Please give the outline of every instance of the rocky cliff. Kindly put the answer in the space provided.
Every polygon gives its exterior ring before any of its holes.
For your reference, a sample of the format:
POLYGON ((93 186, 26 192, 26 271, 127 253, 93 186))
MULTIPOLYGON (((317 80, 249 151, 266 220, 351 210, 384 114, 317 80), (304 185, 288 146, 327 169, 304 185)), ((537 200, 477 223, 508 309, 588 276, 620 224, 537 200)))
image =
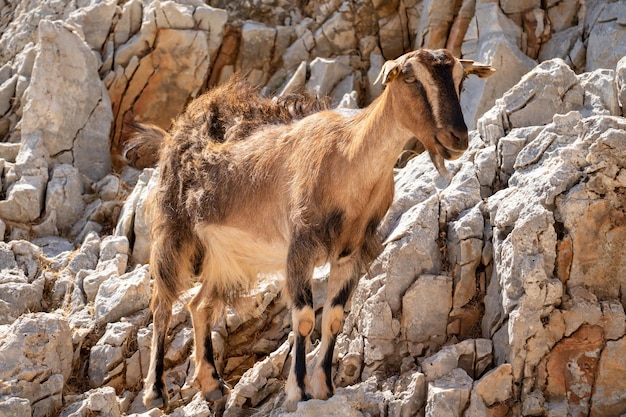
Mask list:
MULTIPOLYGON (((159 174, 149 167, 141 171, 126 166, 121 157, 125 122, 136 119, 167 127, 189 100, 239 72, 268 95, 301 90, 330 96, 336 106, 364 107, 381 92, 372 82, 385 61, 418 47, 446 47, 463 57, 491 63, 499 71, 488 80, 466 80, 461 102, 471 134, 470 149, 460 160, 447 164, 451 177, 440 177, 426 154, 413 158, 396 174, 396 199, 381 228, 387 246, 355 290, 336 350, 336 395, 327 401, 304 401, 293 414, 282 409, 282 389, 289 366, 290 317, 283 301, 279 277, 266 277, 248 299, 256 307, 254 320, 227 309, 212 334, 220 368, 233 389, 229 397, 213 405, 205 402, 191 385, 192 328, 183 302, 195 293, 192 288, 175 307, 166 357, 172 416, 244 415, 437 416, 618 416, 626 413, 626 118, 626 4, 604 0, 476 0, 326 1, 245 0, 231 2, 106 0, 0 2, 0 368, 0 416, 161 416, 162 410, 145 410, 140 401, 151 337, 148 219, 144 212, 146 196, 159 174)), ((328 271, 321 267, 314 276, 315 306, 320 310, 328 271)))

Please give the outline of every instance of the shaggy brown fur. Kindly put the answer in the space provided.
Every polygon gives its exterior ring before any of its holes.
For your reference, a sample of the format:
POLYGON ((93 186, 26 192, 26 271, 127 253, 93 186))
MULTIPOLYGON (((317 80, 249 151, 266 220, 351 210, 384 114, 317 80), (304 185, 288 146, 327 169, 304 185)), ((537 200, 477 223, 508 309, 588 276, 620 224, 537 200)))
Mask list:
MULTIPOLYGON (((275 124, 285 124, 302 118, 312 113, 327 109, 330 100, 306 94, 291 94, 273 98, 263 97, 243 79, 232 77, 227 83, 215 88, 190 103, 185 112, 188 117, 187 121, 192 124, 194 130, 202 134, 204 141, 223 142, 230 140, 239 140, 248 136, 250 132, 262 125, 275 124)), ((124 147, 123 156, 128 164, 139 169, 156 166, 166 133, 157 127, 130 122, 125 128, 124 137, 130 137, 124 147)))

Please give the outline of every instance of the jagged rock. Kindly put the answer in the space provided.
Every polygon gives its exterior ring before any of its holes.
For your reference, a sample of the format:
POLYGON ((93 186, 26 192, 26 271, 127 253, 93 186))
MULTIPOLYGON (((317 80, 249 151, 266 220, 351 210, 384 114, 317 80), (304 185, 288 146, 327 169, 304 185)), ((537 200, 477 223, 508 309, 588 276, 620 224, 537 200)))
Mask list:
POLYGON ((355 17, 348 5, 340 6, 340 10, 336 11, 331 17, 327 19, 319 29, 314 33, 315 46, 312 52, 316 57, 328 57, 332 55, 340 55, 357 49, 357 40, 354 22, 355 17))
MULTIPOLYGON (((142 172, 137 181, 137 183, 130 194, 125 201, 119 216, 115 231, 115 236, 125 236, 129 242, 132 240, 132 236, 134 232, 134 222, 137 215, 137 206, 142 195, 144 200, 150 190, 146 188, 155 171, 148 168, 142 172)), ((147 257, 143 258, 138 258, 147 261, 147 257)), ((139 254, 134 255, 136 260, 139 254)))
POLYGON ((467 404, 472 386, 472 380, 463 369, 457 368, 447 375, 434 381, 428 383, 428 391, 425 415, 429 417, 458 417, 462 416, 467 404))
POLYGON ((32 417, 32 411, 30 403, 27 399, 18 397, 2 396, 0 399, 0 415, 10 417, 32 417))
POLYGON ((15 322, 3 329, 0 339, 0 353, 3 359, 0 369, 0 379, 6 383, 0 389, 0 395, 10 395, 29 399, 32 409, 32 416, 39 417, 49 415, 59 409, 62 403, 62 391, 71 374, 73 351, 71 334, 67 320, 59 314, 47 313, 31 313, 19 317, 15 322))
POLYGON ((452 279, 447 276, 421 275, 416 280, 409 288, 402 299, 403 310, 402 323, 402 330, 409 342, 420 343, 431 341, 439 345, 445 341, 447 326, 447 318, 452 306, 452 279))
POLYGON ((585 416, 589 415, 591 396, 598 364, 604 341, 602 330, 599 326, 593 326, 585 325, 570 336, 563 339, 557 343, 547 356, 545 360, 545 365, 540 368, 539 375, 541 383, 545 384, 543 390, 546 396, 545 407, 562 407, 564 402, 568 416, 585 416))
POLYGON ((114 417, 121 416, 115 389, 111 387, 102 387, 100 388, 94 389, 84 394, 85 398, 76 402, 65 409, 60 415, 60 417, 88 417, 94 415, 100 415, 114 417))
POLYGON ((47 160, 48 154, 40 135, 23 138, 15 163, 5 172, 3 187, 6 191, 6 199, 0 201, 0 217, 7 220, 23 223, 32 222, 38 218, 43 208, 45 188, 48 178, 48 165, 47 160))
POLYGON ((452 2, 444 2, 429 0, 425 0, 423 6, 415 44, 415 48, 423 48, 436 49, 446 47, 448 33, 453 21, 455 12, 455 4, 452 2))
POLYGON ((595 417, 606 415, 621 415, 626 413, 626 403, 625 398, 626 386, 622 377, 623 373, 626 368, 626 364, 624 354, 626 347, 626 338, 622 338, 616 341, 608 341, 601 354, 591 400, 591 410, 589 415, 595 417))
POLYGON ((352 71, 351 67, 343 59, 335 59, 315 58, 310 65, 311 75, 306 84, 306 90, 315 95, 323 96, 328 95, 343 78, 349 75, 352 71))
POLYGON ((134 324, 127 322, 120 322, 116 323, 107 323, 106 331, 103 336, 90 351, 88 373, 90 386, 96 388, 105 384, 116 388, 120 388, 123 381, 124 361, 124 355, 129 343, 128 339, 135 328, 134 324))
POLYGON ((464 57, 478 61, 491 63, 497 71, 494 75, 486 79, 480 79, 476 77, 469 77, 464 84, 465 94, 461 95, 461 106, 463 110, 468 128, 473 129, 477 120, 488 110, 492 107, 496 100, 512 87, 537 64, 520 50, 522 34, 520 28, 504 15, 496 3, 479 2, 476 7, 475 17, 470 25, 470 29, 476 38, 466 40, 463 46, 463 53, 464 57))
POLYGON ((68 23, 73 24, 85 40, 93 50, 97 51, 101 50, 109 33, 117 2, 114 0, 109 0, 104 2, 92 4, 72 12, 67 20, 68 23))
POLYGON ((585 93, 584 94, 583 109, 581 112, 583 116, 598 115, 613 115, 617 116, 621 115, 621 110, 619 107, 614 84, 615 74, 613 69, 599 69, 592 72, 584 73, 578 76, 585 93))
MULTIPOLYGON (((571 54, 578 42, 582 44, 583 26, 579 25, 552 34, 551 38, 544 43, 542 45, 537 58, 541 62, 555 58, 561 58, 569 65, 573 67, 572 69, 578 69, 579 62, 573 62, 572 59, 571 54)), ((564 4, 568 2, 562 2, 559 4, 564 4)))
POLYGON ((510 412, 510 407, 505 403, 513 397, 513 382, 511 368, 511 364, 503 364, 493 370, 488 372, 479 380, 474 383, 470 398, 470 405, 463 415, 467 417, 490 417, 503 416, 510 412))
POLYGON ((46 190, 46 196, 45 209, 48 214, 55 212, 56 223, 56 227, 61 230, 68 230, 79 218, 85 206, 82 197, 83 190, 79 170, 68 164, 58 164, 52 170, 52 174, 46 190))
POLYGON ((600 68, 614 68, 616 63, 626 54, 626 36, 624 32, 625 16, 623 4, 605 1, 601 1, 591 6, 586 15, 585 23, 591 26, 587 43, 587 50, 585 71, 590 72, 600 68), (612 45, 608 49, 606 45, 612 45))
POLYGON ((307 76, 308 66, 306 61, 302 61, 300 64, 283 86, 278 93, 279 96, 295 93, 299 91, 303 91, 305 87, 306 81, 307 76))
POLYGON ((111 277, 100 285, 94 302, 95 316, 96 320, 101 322, 108 323, 116 321, 123 317, 128 316, 138 311, 148 307, 151 295, 150 286, 150 278, 146 267, 143 267, 118 277, 111 277))
POLYGON ((276 29, 257 22, 249 21, 243 24, 241 36, 241 43, 237 67, 240 71, 245 68, 245 71, 250 71, 247 78, 252 85, 264 85, 267 81, 269 77, 270 63, 272 57, 273 49, 277 33, 276 29))
POLYGON ((618 103, 621 108, 621 114, 625 116, 626 112, 626 58, 621 58, 618 62, 616 66, 615 73, 615 85, 617 96, 618 103))
POLYGON ((0 270, 0 324, 10 324, 23 313, 29 310, 38 310, 41 306, 41 301, 44 288, 44 278, 36 275, 39 269, 38 257, 41 253, 30 246, 35 246, 25 241, 12 241, 10 245, 0 241, 0 259, 1 263, 0 270))
POLYGON ((55 161, 72 164, 83 174, 92 180, 99 180, 110 172, 111 166, 109 151, 109 132, 113 118, 109 96, 97 73, 99 65, 98 61, 83 40, 60 23, 43 20, 39 26, 39 49, 34 66, 22 123, 22 136, 40 135, 49 154, 55 161), (73 114, 71 118, 60 116, 69 113, 73 114))
POLYGON ((487 339, 479 339, 473 340, 469 339, 454 345, 444 347, 434 355, 424 359, 420 363, 427 382, 436 380, 448 374, 457 368, 461 368, 471 377, 479 378, 492 361, 492 342, 487 339))

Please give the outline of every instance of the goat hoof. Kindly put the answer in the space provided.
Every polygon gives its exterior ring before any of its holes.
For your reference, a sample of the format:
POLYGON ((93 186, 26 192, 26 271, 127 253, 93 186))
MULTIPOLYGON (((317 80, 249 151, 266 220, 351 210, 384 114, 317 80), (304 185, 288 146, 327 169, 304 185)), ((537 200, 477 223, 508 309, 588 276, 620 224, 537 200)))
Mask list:
POLYGON ((230 394, 230 387, 224 382, 221 377, 219 380, 219 385, 217 389, 208 392, 204 394, 204 398, 208 401, 213 402, 220 400, 221 398, 230 394))
POLYGON ((155 386, 154 386, 146 392, 143 397, 143 402, 148 410, 155 408, 159 408, 163 410, 167 409, 169 405, 169 400, 167 392, 165 389, 161 389, 155 386))
POLYGON ((223 396, 222 390, 218 389, 205 393, 204 397, 206 401, 213 402, 220 400, 223 396))
POLYGON ((309 393, 303 392, 302 395, 301 401, 307 401, 312 399, 313 398, 309 393))

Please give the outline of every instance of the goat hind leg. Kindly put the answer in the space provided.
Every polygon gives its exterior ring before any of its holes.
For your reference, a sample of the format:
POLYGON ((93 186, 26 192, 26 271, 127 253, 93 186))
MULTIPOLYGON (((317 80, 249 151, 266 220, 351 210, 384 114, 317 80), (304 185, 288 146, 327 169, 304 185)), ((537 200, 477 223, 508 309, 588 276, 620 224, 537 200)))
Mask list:
POLYGON ((194 385, 200 388, 205 399, 209 401, 215 401, 219 399, 230 392, 219 375, 215 364, 213 346, 211 336, 211 328, 213 313, 211 306, 207 304, 207 300, 202 288, 191 301, 188 307, 191 313, 194 332, 195 348, 195 353, 194 357, 195 363, 194 385))
POLYGON ((158 291, 155 289, 153 296, 154 297, 152 306, 153 314, 153 334, 152 338, 150 364, 147 377, 144 384, 145 390, 143 397, 144 405, 149 409, 159 407, 157 408, 167 409, 169 404, 169 398, 167 390, 165 386, 164 363, 165 349, 165 340, 171 316, 171 305, 164 298, 159 296, 158 291))

